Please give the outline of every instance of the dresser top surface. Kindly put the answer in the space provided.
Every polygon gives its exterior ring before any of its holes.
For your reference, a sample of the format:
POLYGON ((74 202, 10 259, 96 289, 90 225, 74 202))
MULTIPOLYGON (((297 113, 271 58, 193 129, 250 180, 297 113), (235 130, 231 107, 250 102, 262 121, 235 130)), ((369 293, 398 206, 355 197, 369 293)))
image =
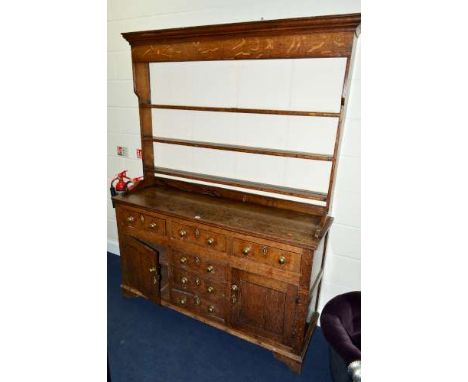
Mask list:
POLYGON ((159 186, 146 188, 125 195, 114 197, 115 202, 143 208, 148 210, 212 225, 274 240, 303 247, 315 247, 317 241, 313 236, 319 225, 320 217, 298 212, 242 202, 184 191, 173 188, 159 186))

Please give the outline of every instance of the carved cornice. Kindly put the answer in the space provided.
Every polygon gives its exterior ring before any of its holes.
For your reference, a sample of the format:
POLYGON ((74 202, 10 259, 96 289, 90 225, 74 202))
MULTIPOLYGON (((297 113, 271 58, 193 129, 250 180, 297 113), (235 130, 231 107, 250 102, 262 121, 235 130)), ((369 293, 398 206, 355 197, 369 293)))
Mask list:
POLYGON ((344 32, 355 31, 360 24, 361 20, 361 14, 354 14, 323 16, 285 19, 223 24, 167 29, 147 31, 122 33, 122 35, 132 46, 144 44, 161 43, 188 40, 210 38, 220 38, 224 36, 236 37, 241 36, 259 36, 283 34, 331 32, 344 32))

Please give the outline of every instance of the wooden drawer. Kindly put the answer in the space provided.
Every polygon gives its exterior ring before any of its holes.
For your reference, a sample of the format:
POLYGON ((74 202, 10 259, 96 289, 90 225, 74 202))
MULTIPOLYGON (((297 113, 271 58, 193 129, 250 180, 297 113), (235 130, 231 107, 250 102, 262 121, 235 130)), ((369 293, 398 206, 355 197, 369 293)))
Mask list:
POLYGON ((222 252, 226 252, 226 237, 221 234, 212 232, 201 226, 198 226, 186 224, 181 224, 172 220, 172 238, 192 243, 199 245, 222 252))
POLYGON ((132 210, 122 209, 120 211, 119 218, 119 222, 122 227, 136 229, 141 227, 140 214, 137 212, 132 210))
POLYGON ((128 229, 132 229, 144 231, 160 235, 166 235, 166 221, 160 218, 134 210, 125 209, 121 209, 118 217, 120 226, 128 229))
POLYGON ((145 214, 141 214, 140 217, 141 224, 143 229, 146 231, 157 234, 162 235, 166 235, 166 221, 163 219, 149 215, 145 214))
POLYGON ((207 317, 214 318, 220 320, 224 322, 224 302, 221 300, 217 302, 209 301, 202 297, 196 294, 193 294, 182 291, 175 289, 171 289, 171 299, 172 303, 182 308, 184 308, 190 311, 207 317))
POLYGON ((225 296, 225 284, 213 282, 212 280, 208 280, 201 277, 197 274, 189 271, 173 267, 172 276, 172 284, 176 289, 185 290, 191 293, 199 295, 211 301, 223 300, 225 296))
POLYGON ((224 305, 224 300, 219 300, 215 302, 207 300, 206 298, 202 297, 200 298, 201 302, 199 306, 199 313, 207 317, 220 319, 224 321, 225 312, 224 305))
POLYGON ((235 256, 243 258, 260 263, 266 264, 281 269, 299 273, 300 269, 301 255, 293 252, 286 251, 273 247, 239 239, 233 239, 232 254, 235 256))
POLYGON ((175 289, 171 289, 171 302, 176 305, 183 308, 196 312, 198 311, 198 307, 201 303, 195 295, 182 291, 175 289))
POLYGON ((186 270, 190 270, 198 274, 202 278, 210 280, 215 280, 222 283, 226 283, 227 269, 226 265, 220 263, 212 260, 209 256, 203 256, 173 251, 172 258, 172 263, 176 266, 186 270))

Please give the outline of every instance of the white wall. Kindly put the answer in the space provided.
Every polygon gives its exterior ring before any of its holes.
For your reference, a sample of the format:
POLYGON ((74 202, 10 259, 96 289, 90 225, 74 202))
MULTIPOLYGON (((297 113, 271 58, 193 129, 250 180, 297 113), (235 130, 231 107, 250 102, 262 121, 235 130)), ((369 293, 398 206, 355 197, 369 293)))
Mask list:
MULTIPOLYGON (((140 147, 139 127, 136 97, 133 92, 130 51, 129 45, 121 36, 121 32, 188 26, 283 18, 360 12, 360 2, 353 0, 334 1, 330 0, 310 1, 258 0, 254 2, 243 0, 234 1, 220 0, 182 0, 162 1, 138 0, 130 2, 123 0, 108 0, 108 183, 119 170, 128 169, 132 178, 142 174, 141 161, 137 159, 135 150, 140 147), (116 145, 126 146, 129 150, 129 158, 123 158, 116 155, 116 145)), ((360 66, 359 43, 356 58, 355 68, 352 74, 350 106, 347 113, 332 214, 336 218, 332 229, 322 292, 321 305, 336 294, 351 290, 360 289, 360 66)), ((108 199, 108 248, 110 252, 118 253, 115 213, 108 199)), ((176 150, 166 155, 168 161, 180 158, 180 151, 175 155, 176 150)), ((252 136, 253 140, 260 138, 261 130, 258 137, 252 136)))

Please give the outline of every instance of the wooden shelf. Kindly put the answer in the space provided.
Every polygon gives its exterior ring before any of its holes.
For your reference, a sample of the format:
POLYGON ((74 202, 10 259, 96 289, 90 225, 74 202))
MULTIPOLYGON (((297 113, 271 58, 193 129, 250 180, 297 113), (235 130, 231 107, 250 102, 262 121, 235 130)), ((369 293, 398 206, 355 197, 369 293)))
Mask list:
POLYGON ((149 139, 157 143, 186 146, 219 150, 249 153, 264 155, 287 157, 323 161, 332 161, 334 156, 323 154, 310 153, 304 152, 283 150, 275 149, 254 147, 235 145, 198 141, 186 140, 167 138, 151 137, 153 138, 144 138, 145 141, 149 139))
POLYGON ((221 177, 205 174, 183 171, 160 167, 154 167, 154 173, 164 175, 194 180, 243 188, 291 196, 307 199, 322 201, 326 201, 327 195, 326 193, 317 192, 306 190, 261 183, 234 179, 231 178, 221 177))
POLYGON ((306 116, 329 117, 340 118, 340 112, 329 112, 307 111, 280 110, 274 109, 264 109, 221 107, 196 106, 176 105, 150 104, 146 104, 144 103, 139 106, 143 108, 167 109, 178 110, 197 111, 220 112, 240 113, 263 114, 278 115, 301 116, 306 116))

